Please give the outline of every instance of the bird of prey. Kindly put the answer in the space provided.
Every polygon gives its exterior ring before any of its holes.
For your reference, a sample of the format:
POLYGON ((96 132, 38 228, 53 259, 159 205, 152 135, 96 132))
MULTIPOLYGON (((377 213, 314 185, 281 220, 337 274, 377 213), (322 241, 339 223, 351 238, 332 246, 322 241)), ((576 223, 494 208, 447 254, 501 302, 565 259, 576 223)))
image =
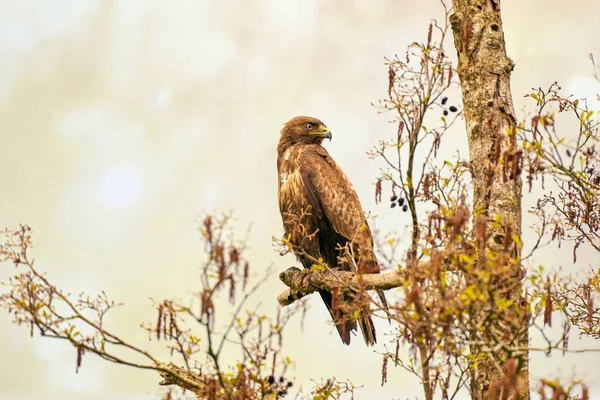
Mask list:
MULTIPOLYGON (((285 231, 285 240, 305 268, 325 263, 328 268, 357 272, 359 274, 381 272, 373 249, 373 239, 357 194, 350 181, 321 144, 325 138, 332 140, 332 134, 324 123, 317 119, 305 116, 298 116, 287 122, 282 129, 277 149, 278 188, 279 206, 285 231)), ((364 291, 357 293, 346 290, 332 292, 320 290, 320 294, 333 319, 342 341, 347 346, 350 342, 350 333, 356 331, 358 322, 366 344, 373 345, 376 341, 376 333, 370 314, 370 296, 364 291)), ((377 291, 383 305, 387 310, 387 305, 383 291, 377 291)))

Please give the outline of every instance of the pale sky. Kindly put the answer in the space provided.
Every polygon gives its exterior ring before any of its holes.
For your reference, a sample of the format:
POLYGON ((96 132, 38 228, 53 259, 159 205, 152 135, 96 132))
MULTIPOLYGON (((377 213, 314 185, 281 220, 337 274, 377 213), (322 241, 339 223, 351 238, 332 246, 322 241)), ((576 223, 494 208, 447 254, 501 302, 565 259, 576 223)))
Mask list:
MULTIPOLYGON (((272 264, 280 271, 295 264, 293 257, 280 258, 270 239, 283 231, 277 204, 276 146, 281 125, 295 115, 310 115, 324 120, 335 136, 326 147, 353 182, 365 209, 378 216, 376 229, 402 232, 408 215, 374 203, 373 183, 380 164, 367 158, 365 151, 397 130, 369 104, 386 95, 387 70, 382 57, 403 54, 410 43, 424 40, 430 19, 442 17, 439 1, 357 0, 258 0, 244 1, 52 0, 0 0, 0 169, 2 176, 0 203, 0 227, 14 227, 23 222, 33 226, 37 264, 53 282, 66 291, 96 293, 103 290, 125 306, 113 314, 113 323, 126 338, 146 347, 148 339, 138 323, 155 318, 149 298, 183 296, 193 291, 202 253, 196 218, 203 210, 234 211, 241 231, 252 222, 249 257, 255 269, 272 264)), ((516 65, 511 84, 518 116, 522 116, 523 95, 558 80, 565 90, 580 97, 596 95, 600 87, 593 79, 589 53, 600 59, 600 3, 535 0, 502 2, 507 51, 516 65)), ((63 342, 29 337, 28 329, 11 325, 9 315, 0 314, 0 399, 159 399, 158 374, 110 364, 88 355, 75 375, 75 350, 63 342)), ((401 369, 390 369, 386 386, 380 387, 381 358, 357 339, 350 348, 341 344, 319 299, 311 299, 305 332, 298 331, 297 320, 285 339, 285 352, 297 363, 290 375, 307 388, 315 380, 332 376, 365 386, 356 393, 358 399, 419 397, 418 381, 401 369)), ((559 356, 532 355, 531 376, 582 376, 600 394, 600 359, 597 355, 559 356)), ((598 265, 590 251, 573 267, 569 250, 549 250, 535 262, 572 271, 598 265)), ((284 287, 275 276, 260 294, 265 312, 274 313, 277 295, 284 287)), ((449 157, 467 148, 465 139, 446 151, 449 157)), ((1 266, 0 279, 15 271, 9 264, 1 266)), ((381 320, 377 329, 386 331, 381 320)))

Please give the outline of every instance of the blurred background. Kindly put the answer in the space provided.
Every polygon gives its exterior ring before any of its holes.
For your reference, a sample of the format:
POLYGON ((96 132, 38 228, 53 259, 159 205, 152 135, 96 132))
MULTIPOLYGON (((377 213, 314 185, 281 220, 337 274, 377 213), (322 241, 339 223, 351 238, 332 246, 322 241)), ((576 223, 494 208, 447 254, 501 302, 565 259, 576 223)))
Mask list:
MULTIPOLYGON (((383 57, 403 54, 410 43, 425 40, 430 19, 444 16, 438 0, 340 0, 162 1, 134 0, 22 1, 0 0, 0 227, 15 227, 21 222, 33 226, 37 265, 58 286, 71 293, 106 291, 112 299, 126 304, 112 316, 111 325, 127 339, 146 347, 147 337, 138 324, 156 318, 149 298, 184 297, 195 289, 197 269, 203 258, 197 217, 203 210, 234 211, 240 233, 252 224, 249 258, 255 271, 275 264, 277 272, 295 264, 293 257, 280 258, 270 239, 283 233, 277 203, 276 145, 282 124, 295 115, 310 115, 323 119, 335 136, 326 147, 352 180, 365 209, 378 216, 374 227, 384 232, 403 229, 408 215, 374 202, 373 183, 380 165, 364 154, 380 139, 392 136, 397 128, 369 104, 386 95, 388 76, 383 57)), ((589 52, 600 58, 599 3, 590 0, 573 3, 554 0, 506 1, 502 5, 507 51, 516 65, 511 84, 518 116, 523 116, 524 94, 558 80, 568 93, 595 99, 600 87, 593 77, 589 52)), ((110 364, 86 355, 79 373, 75 373, 76 351, 68 345, 47 339, 29 338, 29 328, 14 326, 6 313, 0 314, 0 399, 156 399, 161 393, 158 374, 110 364)), ((297 364, 290 374, 300 386, 311 387, 311 380, 334 376, 362 386, 356 398, 413 398, 421 394, 417 379, 397 368, 389 371, 387 385, 380 387, 381 357, 356 339, 350 349, 341 344, 320 301, 312 298, 303 333, 296 320, 285 338, 285 352, 297 364), (314 353, 328 361, 315 362, 314 353)), ((543 376, 583 376, 600 397, 600 358, 596 355, 558 356, 532 355, 532 379, 543 376)), ((578 265, 572 265, 570 249, 546 251, 533 262, 571 271, 598 266, 597 254, 580 254, 578 265)), ((275 276, 260 295, 265 313, 274 313, 282 285, 275 276)), ((447 149, 448 158, 458 149, 466 156, 466 139, 459 133, 455 148, 447 149)), ((1 265, 1 280, 15 272, 11 265, 1 265)), ((597 346, 591 342, 576 342, 574 336, 570 346, 597 346)), ((378 331, 385 332, 385 322, 378 322, 378 331)), ((460 104, 458 95, 449 101, 460 104)))

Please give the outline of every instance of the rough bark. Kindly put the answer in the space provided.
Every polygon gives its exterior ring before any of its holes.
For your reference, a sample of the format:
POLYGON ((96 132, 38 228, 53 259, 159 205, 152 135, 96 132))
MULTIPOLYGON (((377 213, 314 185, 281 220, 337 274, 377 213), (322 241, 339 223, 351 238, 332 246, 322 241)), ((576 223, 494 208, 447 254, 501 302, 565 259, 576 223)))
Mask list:
POLYGON ((278 297, 278 301, 281 306, 286 306, 291 304, 295 301, 311 293, 321 289, 326 289, 330 290, 343 287, 348 290, 377 290, 386 290, 402 286, 404 282, 402 277, 396 273, 374 274, 365 274, 358 277, 354 272, 332 270, 314 271, 308 273, 304 270, 295 267, 291 267, 279 275, 281 281, 289 288, 282 292, 278 297))
MULTIPOLYGON (((521 198, 522 184, 520 176, 520 153, 516 146, 515 128, 516 122, 510 87, 510 77, 514 64, 506 55, 499 0, 453 0, 454 12, 451 19, 454 41, 458 56, 457 70, 461 85, 470 156, 473 191, 473 225, 486 233, 477 241, 479 249, 478 268, 489 268, 484 257, 492 252, 506 252, 506 242, 510 242, 510 255, 517 260, 520 255, 520 244, 509 238, 521 236, 521 198)), ((473 398, 487 399, 494 395, 489 390, 492 383, 501 379, 501 373, 489 356, 472 366, 472 384, 473 398)), ((505 290, 495 295, 514 300, 515 312, 522 318, 523 324, 527 324, 528 313, 520 282, 523 277, 522 268, 518 262, 510 266, 505 290)), ((520 358, 520 376, 528 386, 528 353, 523 353, 520 358)), ((528 348, 528 334, 518 336, 518 345, 528 348)), ((470 350, 476 354, 482 350, 475 347, 470 350)), ((476 324, 478 316, 472 315, 476 324)), ((527 392, 522 398, 530 398, 527 392)))

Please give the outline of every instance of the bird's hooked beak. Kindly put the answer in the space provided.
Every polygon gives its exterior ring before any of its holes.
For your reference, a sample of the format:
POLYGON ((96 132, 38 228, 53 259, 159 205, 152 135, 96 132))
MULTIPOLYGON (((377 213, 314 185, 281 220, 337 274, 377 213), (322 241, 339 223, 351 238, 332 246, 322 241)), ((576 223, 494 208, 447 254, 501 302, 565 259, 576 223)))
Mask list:
POLYGON ((332 138, 332 134, 327 127, 323 126, 322 126, 320 130, 321 134, 323 138, 328 138, 330 142, 332 138))

